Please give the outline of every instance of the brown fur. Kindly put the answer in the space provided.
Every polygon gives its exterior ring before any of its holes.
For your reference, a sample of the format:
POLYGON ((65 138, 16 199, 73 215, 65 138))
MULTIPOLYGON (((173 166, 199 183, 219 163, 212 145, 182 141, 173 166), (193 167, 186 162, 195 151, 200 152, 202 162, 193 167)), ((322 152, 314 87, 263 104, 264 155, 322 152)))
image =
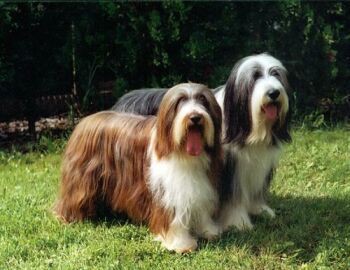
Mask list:
POLYGON ((149 143, 149 135, 156 122, 155 117, 145 118, 111 112, 101 112, 87 117, 80 122, 74 131, 67 145, 63 160, 60 196, 55 208, 57 215, 66 222, 72 222, 95 217, 98 204, 106 205, 112 212, 124 212, 133 220, 139 222, 146 221, 149 225, 151 230, 156 233, 166 228, 170 218, 170 214, 166 212, 154 202, 146 185, 147 165, 148 160, 146 156, 149 143))
MULTIPOLYGON (((147 185, 150 165, 149 148, 154 147, 155 152, 159 159, 163 158, 173 152, 184 152, 183 147, 175 144, 172 140, 172 122, 177 112, 178 102, 182 95, 189 95, 178 89, 174 89, 166 94, 161 104, 158 117, 150 116, 146 117, 129 114, 118 113, 111 111, 100 112, 87 117, 78 124, 70 138, 63 156, 61 186, 59 196, 54 209, 58 217, 66 222, 73 222, 96 217, 99 204, 116 213, 123 213, 136 222, 144 222, 149 225, 151 231, 156 234, 162 234, 166 232, 173 218, 173 210, 165 210, 153 197, 147 185), (153 133, 155 137, 154 145, 150 142, 153 133)), ((220 141, 221 127, 221 110, 214 97, 207 88, 201 85, 192 85, 193 93, 202 93, 207 102, 204 104, 212 118, 215 127, 214 146, 205 146, 205 151, 209 154, 211 161, 211 166, 208 174, 215 190, 219 188, 218 180, 222 162, 222 153, 220 141)))
MULTIPOLYGON (((177 89, 176 93, 166 94, 163 99, 157 115, 158 120, 157 123, 157 142, 155 147, 158 157, 161 158, 175 151, 181 151, 181 146, 177 146, 170 140, 172 131, 172 120, 174 119, 178 109, 180 107, 179 102, 180 100, 189 98, 188 93, 180 88, 181 89, 177 89)), ((203 96, 207 102, 204 106, 208 109, 214 123, 215 134, 214 139, 214 146, 206 149, 212 157, 216 157, 220 163, 220 153, 222 149, 220 145, 222 116, 221 110, 214 96, 206 86, 198 84, 191 84, 194 89, 192 95, 197 99, 201 99, 203 96)))
MULTIPOLYGON (((213 147, 206 146, 206 151, 211 158, 211 169, 208 173, 209 179, 211 179, 213 187, 217 190, 221 190, 220 178, 223 165, 223 153, 221 145, 221 134, 222 114, 221 109, 216 100, 215 97, 206 86, 198 84, 192 94, 196 99, 201 100, 203 96, 206 102, 203 104, 207 109, 213 120, 215 132, 214 139, 214 143, 213 147)), ((189 98, 188 93, 180 89, 177 89, 176 93, 166 94, 163 99, 157 115, 158 120, 157 123, 157 140, 155 148, 159 159, 175 151, 181 151, 183 146, 177 146, 170 140, 172 131, 172 121, 175 117, 178 107, 180 107, 179 100, 189 98)))

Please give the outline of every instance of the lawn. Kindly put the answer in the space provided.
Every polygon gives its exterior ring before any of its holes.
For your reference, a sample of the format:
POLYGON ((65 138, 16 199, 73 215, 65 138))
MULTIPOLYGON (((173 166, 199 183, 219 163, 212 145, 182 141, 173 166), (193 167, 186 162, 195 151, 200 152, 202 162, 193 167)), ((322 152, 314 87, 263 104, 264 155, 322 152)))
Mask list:
POLYGON ((298 130, 293 133, 293 143, 286 147, 274 180, 269 200, 271 205, 276 211, 277 217, 272 220, 265 216, 254 218, 255 228, 249 232, 230 231, 214 242, 201 241, 198 251, 183 256, 163 250, 153 239, 146 227, 134 225, 122 220, 103 220, 99 222, 87 222, 70 225, 63 225, 51 214, 50 209, 55 199, 58 187, 60 160, 64 140, 56 140, 44 139, 28 153, 22 154, 15 150, 0 151, 0 269, 178 269, 322 269, 350 269, 350 131, 341 128, 328 131, 314 131, 298 130))

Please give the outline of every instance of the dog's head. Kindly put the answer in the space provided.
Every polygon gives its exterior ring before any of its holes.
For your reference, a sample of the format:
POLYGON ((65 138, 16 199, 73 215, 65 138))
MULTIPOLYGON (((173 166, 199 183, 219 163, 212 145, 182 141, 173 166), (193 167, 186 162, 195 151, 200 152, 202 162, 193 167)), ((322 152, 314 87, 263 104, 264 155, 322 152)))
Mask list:
POLYGON ((226 84, 224 103, 225 127, 225 134, 224 138, 225 142, 235 142, 240 144, 269 143, 274 143, 275 139, 282 141, 289 141, 290 137, 288 129, 288 116, 289 108, 287 72, 285 68, 279 60, 267 54, 260 54, 244 58, 235 65, 226 84))
POLYGON ((175 86, 167 91, 160 105, 157 116, 156 131, 156 140, 155 149, 158 156, 160 158, 174 152, 180 152, 186 155, 194 156, 198 156, 205 152, 217 151, 220 146, 221 122, 222 120, 220 108, 212 92, 204 85, 192 83, 183 83, 175 86))

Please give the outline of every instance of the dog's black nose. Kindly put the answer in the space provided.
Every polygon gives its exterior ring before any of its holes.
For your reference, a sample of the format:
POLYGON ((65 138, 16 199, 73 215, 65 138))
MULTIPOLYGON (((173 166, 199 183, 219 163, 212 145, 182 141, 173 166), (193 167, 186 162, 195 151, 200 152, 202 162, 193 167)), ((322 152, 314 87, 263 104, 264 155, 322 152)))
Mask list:
POLYGON ((194 124, 198 124, 200 121, 202 117, 202 116, 198 114, 193 114, 195 115, 191 115, 190 118, 191 122, 194 124))
POLYGON ((268 97, 272 100, 276 100, 280 94, 280 91, 276 89, 271 89, 267 91, 267 93, 268 97))

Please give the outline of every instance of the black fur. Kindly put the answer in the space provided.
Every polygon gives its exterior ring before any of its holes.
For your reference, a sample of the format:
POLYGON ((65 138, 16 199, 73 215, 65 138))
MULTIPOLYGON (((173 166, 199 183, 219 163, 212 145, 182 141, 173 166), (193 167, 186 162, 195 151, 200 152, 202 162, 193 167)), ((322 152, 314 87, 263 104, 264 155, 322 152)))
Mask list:
MULTIPOLYGON (((289 108, 286 118, 282 124, 278 123, 273 127, 273 133, 275 139, 276 137, 279 141, 284 142, 290 142, 291 140, 290 130, 291 114, 291 104, 289 104, 289 108)), ((287 71, 281 69, 277 67, 276 67, 269 70, 269 73, 276 72, 277 76, 281 83, 284 87, 285 88, 288 95, 289 96, 291 91, 289 83, 287 77, 287 71)), ((289 103, 293 101, 289 98, 289 103)))
POLYGON ((225 127, 226 127, 224 139, 224 143, 236 143, 243 146, 247 138, 251 131, 251 127, 250 100, 251 94, 255 81, 253 76, 244 76, 249 79, 237 81, 237 73, 240 66, 244 61, 246 59, 244 58, 237 63, 232 70, 230 75, 226 83, 225 95, 224 98, 224 105, 225 127))
POLYGON ((269 189, 270 186, 274 175, 274 168, 271 168, 267 176, 266 177, 264 191, 265 195, 269 189))
MULTIPOLYGON (((226 83, 224 102, 225 132, 224 143, 234 143, 243 146, 251 131, 252 125, 250 101, 256 80, 258 79, 262 72, 262 67, 258 64, 257 64, 248 70, 249 74, 245 73, 237 82, 237 74, 240 67, 247 58, 243 58, 234 66, 226 83)), ((276 145, 277 141, 288 142, 292 140, 289 131, 290 111, 289 109, 285 121, 282 123, 277 122, 272 129, 273 136, 272 144, 276 145)), ((277 67, 271 69, 269 73, 273 72, 277 73, 276 76, 285 88, 288 95, 289 87, 285 71, 277 67)))
MULTIPOLYGON (((224 204, 225 203, 229 200, 233 198, 233 196, 231 195, 238 193, 239 196, 240 192, 235 192, 240 190, 238 181, 232 181, 233 178, 234 180, 234 175, 236 164, 236 160, 232 152, 230 151, 225 151, 224 164, 224 165, 221 176, 221 183, 220 198, 220 202, 224 204)), ((234 199, 241 199, 236 197, 235 197, 234 199)))
POLYGON ((165 94, 168 89, 162 88, 150 88, 146 89, 134 90, 126 94, 120 98, 117 102, 111 109, 118 112, 124 112, 137 114, 142 115, 156 115, 160 104, 165 94))

